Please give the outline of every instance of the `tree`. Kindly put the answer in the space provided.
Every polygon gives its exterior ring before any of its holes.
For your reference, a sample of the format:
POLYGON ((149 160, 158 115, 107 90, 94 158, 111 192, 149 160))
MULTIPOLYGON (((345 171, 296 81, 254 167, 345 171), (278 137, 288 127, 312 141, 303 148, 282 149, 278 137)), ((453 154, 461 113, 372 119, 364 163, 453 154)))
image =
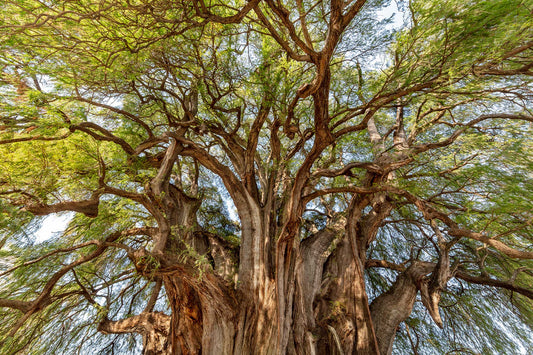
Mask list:
POLYGON ((532 126, 533 8, 527 0, 447 1, 283 1, 69 1, 7 0, 2 3, 1 34, 0 198, 2 227, 0 300, 3 335, 0 345, 3 353, 115 353, 143 349, 143 354, 389 354, 393 351, 420 353, 515 353, 533 345, 528 337, 533 322, 533 233, 532 126), (68 213, 71 222, 63 232, 38 244, 31 235, 47 216, 68 213), (131 334, 141 334, 142 345, 131 334), (385 15, 398 6, 393 17, 385 15))

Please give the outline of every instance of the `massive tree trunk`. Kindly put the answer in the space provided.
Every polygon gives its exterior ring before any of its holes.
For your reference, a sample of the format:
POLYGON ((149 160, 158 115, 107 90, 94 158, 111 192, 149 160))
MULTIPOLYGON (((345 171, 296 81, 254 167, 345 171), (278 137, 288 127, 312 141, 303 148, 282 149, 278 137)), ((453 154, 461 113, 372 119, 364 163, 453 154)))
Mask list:
MULTIPOLYGON (((398 327, 410 315, 418 295, 438 327, 444 326, 438 309, 441 293, 457 268, 467 267, 461 278, 474 283, 502 287, 532 298, 531 291, 520 287, 519 267, 507 281, 491 279, 483 266, 488 246, 511 258, 533 259, 532 252, 514 249, 505 242, 525 242, 524 226, 532 225, 528 209, 506 212, 509 201, 488 193, 494 182, 481 176, 506 172, 506 164, 490 173, 486 161, 508 163, 494 134, 515 134, 522 125, 508 131, 495 128, 505 120, 532 122, 530 112, 513 97, 525 97, 521 86, 510 80, 508 88, 467 93, 462 88, 474 78, 469 90, 493 84, 491 76, 531 74, 531 39, 521 36, 505 44, 501 54, 460 56, 466 37, 451 26, 450 35, 429 47, 445 49, 418 53, 419 44, 427 47, 429 35, 447 29, 448 19, 439 17, 434 29, 428 12, 412 7, 413 27, 399 43, 389 43, 373 17, 382 3, 363 0, 314 2, 296 0, 294 10, 275 0, 236 1, 245 5, 200 0, 95 6, 33 6, 5 5, 20 14, 0 27, 10 39, 2 52, 1 144, 13 146, 6 172, 0 180, 0 207, 8 206, 13 223, 0 215, 0 223, 11 233, 0 241, 0 247, 19 236, 37 225, 26 213, 42 216, 70 211, 98 220, 94 224, 75 218, 63 234, 65 241, 42 248, 43 255, 14 251, 15 257, 0 263, 0 276, 14 274, 10 295, 20 299, 0 299, 0 307, 10 307, 24 314, 13 323, 9 338, 31 322, 40 328, 35 315, 49 306, 54 312, 61 299, 84 298, 97 309, 100 333, 139 333, 146 354, 390 354, 398 327), (394 228, 406 228, 401 252, 386 258, 399 263, 397 281, 370 303, 365 282, 368 252, 385 224, 394 228), (216 193, 218 208, 231 200, 237 209, 240 234, 210 219, 221 210, 200 209, 203 198, 216 193), (45 261, 59 270, 31 286, 14 271, 45 261), (391 48, 390 66, 380 72, 362 62, 379 41, 391 48), (513 109, 506 114, 484 109, 489 99, 509 98, 494 107, 513 109), (450 248, 462 238, 486 244, 481 250, 466 242, 450 256, 450 248), (508 214, 488 221, 481 234, 464 228, 479 226, 495 211, 508 214), (113 291, 129 281, 115 275, 114 265, 134 281, 123 291, 113 291), (372 26, 377 37, 346 39, 372 26), (23 155, 36 149, 27 170, 20 168, 23 155), (129 210, 116 222, 109 217, 123 205, 129 210), (55 47, 33 46, 36 38, 50 39, 55 47), (111 231, 105 238, 84 230, 111 231), (408 239, 420 230, 424 243, 408 239), (20 221, 28 222, 29 229, 11 228, 20 221), (415 249, 432 263, 417 260, 415 249), (71 154, 72 147, 82 148, 83 154, 71 154), (34 20, 19 23, 24 13, 34 20), (487 141, 476 135, 491 131, 487 141), (138 301, 150 298, 142 311, 138 301), (79 271, 89 275, 85 280, 75 274, 79 271), (65 164, 58 157, 68 151, 65 164), (481 276, 472 267, 478 262, 481 276), (427 253, 432 244, 437 253, 427 253)), ((396 244, 393 239, 374 248, 383 259, 396 244)), ((516 266, 514 262, 496 273, 503 276, 516 266)), ((511 166, 519 172, 528 165, 522 160, 511 166)), ((506 152, 521 152, 518 139, 506 152)), ((515 172, 501 181, 517 181, 515 172)))
POLYGON ((363 208, 373 200, 366 199, 353 206, 350 215, 351 223, 341 216, 331 219, 327 226, 301 241, 297 237, 283 249, 273 243, 280 228, 279 223, 271 223, 272 211, 261 207, 250 198, 240 200, 243 204, 237 205, 242 223, 242 242, 239 251, 219 237, 198 228, 195 219, 198 201, 172 187, 169 197, 175 201, 166 205, 171 227, 163 253, 159 254, 142 249, 129 254, 139 273, 161 281, 170 309, 169 317, 149 310, 136 318, 135 324, 105 319, 100 326, 101 331, 108 333, 129 331, 140 333, 144 340, 145 354, 336 354, 378 354, 377 343, 365 289, 362 253, 367 249, 357 245, 362 239, 349 230, 355 225, 364 226, 363 208), (277 247, 277 259, 270 257, 277 247), (280 293, 279 284, 286 288, 280 293))
MULTIPOLYGON (((170 184, 169 193, 163 200, 164 215, 168 217, 169 228, 160 228, 156 235, 166 240, 165 249, 160 253, 139 250, 130 254, 140 274, 162 280, 171 314, 163 323, 158 313, 141 317, 131 330, 142 334, 147 354, 390 354, 398 325, 410 315, 419 289, 431 315, 438 321, 438 297, 449 278, 448 246, 443 243, 438 264, 415 262, 402 272, 389 291, 376 298, 370 306, 365 286, 366 253, 382 223, 391 211, 393 202, 382 192, 354 195, 345 214, 330 217, 325 227, 300 240, 300 224, 292 227, 289 213, 279 216, 276 212, 290 207, 274 198, 262 204, 258 203, 253 189, 237 188, 229 191, 236 203, 241 223, 241 243, 238 249, 216 235, 201 230, 195 220, 200 201, 186 195, 170 184), (437 300, 429 307, 429 298, 437 300)), ((104 320, 100 330, 107 332, 125 332, 126 324, 104 320)), ((374 182, 391 178, 385 174, 368 173, 364 183, 370 192, 374 182)), ((435 232, 439 234, 436 224, 432 222, 435 232)))
POLYGON ((290 308, 292 318, 283 338, 280 328, 286 324, 286 319, 278 316, 280 301, 275 291, 275 279, 267 279, 262 295, 253 289, 237 285, 236 290, 232 285, 207 271, 204 275, 196 275, 192 269, 179 265, 163 268, 169 274, 162 277, 171 312, 166 329, 162 330, 149 325, 150 318, 144 319, 145 325, 135 329, 145 338, 145 353, 150 354, 155 350, 157 354, 308 354, 339 353, 376 354, 374 337, 364 284, 360 261, 354 260, 352 249, 339 232, 328 228, 317 233, 302 243, 293 270, 293 290, 280 302, 290 308), (168 339, 159 343, 167 344, 166 347, 150 345, 152 338, 160 338, 162 334, 168 334, 168 339), (332 256, 328 250, 334 243, 338 244, 332 256))

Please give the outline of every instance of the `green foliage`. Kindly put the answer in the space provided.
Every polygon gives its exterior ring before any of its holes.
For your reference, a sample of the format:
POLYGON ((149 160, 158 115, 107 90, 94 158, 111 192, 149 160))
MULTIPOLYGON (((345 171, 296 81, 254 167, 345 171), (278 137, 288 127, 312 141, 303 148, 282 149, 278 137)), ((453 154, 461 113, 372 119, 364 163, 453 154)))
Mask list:
MULTIPOLYGON (((301 98, 294 107, 293 138, 285 129, 289 108, 298 91, 317 78, 317 62, 292 59, 307 54, 292 39, 305 31, 295 9, 288 18, 295 23, 295 34, 288 33, 279 19, 272 20, 268 29, 253 10, 238 23, 219 23, 200 17, 191 2, 137 1, 48 1, 20 0, 0 4, 0 256, 0 299, 34 300, 58 270, 98 250, 100 244, 116 231, 158 227, 171 194, 167 190, 153 197, 151 187, 170 144, 169 131, 179 137, 181 145, 168 179, 178 190, 200 204, 188 226, 172 226, 171 240, 178 262, 193 265, 200 279, 213 269, 211 260, 184 239, 199 230, 217 235, 230 246, 233 265, 242 240, 240 217, 233 209, 230 174, 245 179, 244 158, 234 153, 248 149, 251 136, 258 131, 249 190, 262 210, 269 208, 271 238, 277 238, 288 214, 285 210, 297 176, 319 137, 313 95, 301 98), (34 235, 44 217, 28 212, 33 208, 87 200, 102 190, 96 217, 74 212, 65 230, 39 243, 34 235), (187 103, 197 94, 197 113, 188 115, 187 103), (262 127, 254 126, 260 111, 269 108, 262 127), (200 150, 212 159, 205 163, 192 153, 200 150)), ((424 201, 462 227, 487 234, 517 250, 531 251, 533 198, 533 129, 530 122, 515 117, 531 116, 531 41, 533 37, 532 5, 525 0, 444 1, 369 1, 346 28, 328 64, 327 123, 334 140, 311 164, 301 198, 329 189, 340 192, 320 194, 301 209, 299 241, 330 225, 332 220, 345 218, 355 188, 395 187, 424 201), (374 180, 369 164, 399 161, 384 180, 374 180), (403 107, 403 125, 410 147, 398 145, 397 106, 403 107), (381 12, 398 6, 404 25, 381 12), (359 164, 343 174, 319 175, 324 170, 337 171, 354 162, 359 164), (369 139, 370 116, 380 138, 378 143, 369 139), (499 116, 473 123, 478 117, 503 113, 514 118, 499 116)), ((140 343, 134 336, 107 338, 95 330, 102 318, 121 319, 143 311, 162 263, 151 255, 143 256, 144 278, 136 273, 130 250, 152 250, 153 235, 121 235, 102 254, 69 270, 54 286, 51 305, 29 317, 14 337, 0 337, 0 352, 36 354, 139 351, 140 343)), ((518 353, 531 344, 528 334, 533 323, 532 300, 510 290, 496 290, 452 279, 441 303, 447 329, 438 330, 419 301, 398 334, 395 353, 408 353, 415 338, 420 341, 419 353, 518 353)), ((420 209, 403 195, 389 193, 385 199, 394 206, 368 250, 367 257, 404 265, 414 260, 438 262, 437 239, 420 209)), ((471 275, 509 282, 518 287, 531 290, 533 263, 512 259, 476 240, 465 238, 455 241, 450 252, 451 263, 471 275)), ((310 41, 316 53, 324 49, 329 33, 329 2, 284 1, 305 8, 310 41)), ((387 290, 398 274, 391 270, 367 270, 367 287, 371 300, 387 290)), ((248 1, 209 1, 212 16, 231 16, 248 1)), ((22 312, 1 307, 0 333, 8 334, 22 312)), ((378 210, 369 203, 362 212, 363 220, 378 210)), ((169 310, 164 297, 158 298, 155 310, 169 310)), ((345 305, 332 300, 332 313, 345 311, 345 305)), ((274 13, 261 3, 265 16, 274 18, 274 13)))

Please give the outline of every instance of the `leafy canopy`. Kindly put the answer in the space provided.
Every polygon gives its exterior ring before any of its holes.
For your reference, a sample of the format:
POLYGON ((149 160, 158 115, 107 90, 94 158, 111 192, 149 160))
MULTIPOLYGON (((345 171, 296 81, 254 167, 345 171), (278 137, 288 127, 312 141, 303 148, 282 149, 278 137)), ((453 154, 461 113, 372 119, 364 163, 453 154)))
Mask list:
MULTIPOLYGON (((300 240, 346 216, 353 194, 385 191, 392 211, 381 221, 367 252, 367 260, 386 260, 388 268, 366 268, 367 290, 371 300, 386 291, 408 263, 415 261, 438 263, 440 254, 438 234, 430 223, 436 218, 437 230, 446 231, 452 269, 457 272, 442 295, 441 310, 446 325, 443 331, 436 327, 422 304, 417 303, 411 316, 400 327, 394 351, 401 354, 417 346, 419 353, 519 353, 531 349, 533 254, 533 160, 532 126, 533 4, 525 0, 367 2, 332 46, 330 1, 285 1, 286 14, 263 1, 51 1, 19 0, 0 4, 0 157, 0 261, 1 351, 7 353, 74 353, 128 351, 141 347, 139 339, 122 335, 106 336, 96 330, 101 319, 127 318, 142 311, 158 283, 136 271, 129 257, 130 250, 154 247, 149 231, 158 226, 158 216, 143 202, 170 146, 169 131, 180 135, 181 150, 173 166, 170 180, 184 193, 202 200, 194 227, 221 237, 233 249, 232 262, 237 263, 242 234, 239 216, 234 210, 230 174, 253 183, 263 204, 273 195, 279 202, 273 221, 282 225, 291 219, 284 209, 304 165, 308 170, 298 222, 300 240), (325 99, 328 121, 317 121, 316 98, 301 93, 323 75, 332 83, 325 99), (72 213, 67 229, 37 244, 34 232, 55 213, 72 213), (237 152, 253 148, 252 137, 257 136, 249 174, 237 152), (388 173, 385 180, 371 183, 367 178, 377 164, 388 173), (31 302, 38 299, 43 310, 27 312, 26 303, 16 307, 4 300, 31 302), (327 75, 313 58, 316 53, 329 53, 327 75), (324 132, 332 139, 311 159, 324 132), (267 112, 263 125, 256 122, 261 112, 267 112)), ((198 270, 212 267, 209 258, 190 249, 183 258, 195 258, 198 270)), ((163 292, 152 308, 159 311, 170 310, 163 292)), ((362 212, 372 215, 372 205, 362 212)))

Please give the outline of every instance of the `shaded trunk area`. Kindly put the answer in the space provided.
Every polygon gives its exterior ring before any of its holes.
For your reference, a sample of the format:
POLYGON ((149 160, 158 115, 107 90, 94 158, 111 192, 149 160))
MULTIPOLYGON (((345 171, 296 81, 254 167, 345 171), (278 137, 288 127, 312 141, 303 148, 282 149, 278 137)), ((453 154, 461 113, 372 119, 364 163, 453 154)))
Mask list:
POLYGON ((289 262, 291 279, 285 299, 280 300, 276 290, 276 280, 267 274, 259 290, 226 281, 208 271, 202 275, 195 274, 191 268, 176 265, 172 273, 163 277, 165 291, 172 311, 169 323, 167 344, 172 354, 349 354, 377 354, 377 348, 364 283, 362 263, 354 258, 353 250, 342 231, 327 228, 304 240, 291 255, 284 255, 289 260, 294 257, 294 262, 289 262), (280 301, 285 306, 285 313, 280 312, 280 301))
MULTIPOLYGON (((302 241, 291 255, 284 255, 291 262, 289 291, 281 301, 286 307, 284 313, 280 312, 280 296, 276 291, 276 281, 271 273, 266 273, 260 288, 247 287, 215 274, 213 270, 220 270, 220 264, 212 260, 203 273, 182 260, 168 258, 157 272, 161 279, 171 312, 167 315, 155 312, 147 312, 126 320, 112 321, 106 319, 100 326, 100 331, 107 333, 135 332, 143 335, 144 354, 337 354, 376 354, 376 343, 365 290, 362 265, 354 256, 353 250, 346 238, 344 232, 332 227, 320 231, 302 241)), ((214 249, 210 248, 206 255, 220 255, 214 249)))
MULTIPOLYGON (((364 280, 358 280, 353 261, 346 266, 341 260, 346 250, 343 246, 325 268, 329 245, 335 237, 334 231, 323 231, 302 244, 302 256, 298 256, 295 268, 294 293, 282 301, 290 308, 291 318, 289 322, 283 317, 279 317, 279 306, 273 279, 269 283, 271 291, 266 293, 268 297, 261 299, 255 297, 253 290, 236 290, 229 288, 226 283, 211 275, 203 275, 201 279, 185 277, 187 270, 180 270, 174 274, 163 277, 165 290, 171 309, 171 316, 165 316, 164 326, 156 327, 150 324, 151 318, 145 317, 143 327, 136 326, 135 331, 143 335, 144 354, 338 354, 375 354, 372 325, 368 309, 368 301, 364 292, 364 280), (324 271, 328 273, 333 270, 344 270, 342 278, 327 277, 327 285, 324 289, 324 271), (280 337, 280 328, 287 322, 289 326, 284 338, 280 337), (286 346, 281 346, 283 340, 286 346)), ((116 332, 111 329, 107 332, 116 332)))
POLYGON ((296 224, 291 238, 278 238, 283 224, 276 221, 272 206, 261 207, 249 193, 235 194, 241 225, 241 244, 237 247, 216 235, 202 230, 195 220, 200 201, 187 195, 172 186, 161 204, 167 220, 162 222, 155 239, 156 244, 165 241, 165 246, 161 253, 140 249, 129 254, 139 273, 160 283, 168 303, 168 315, 147 310, 141 314, 125 320, 113 321, 106 319, 100 324, 100 331, 107 333, 135 332, 143 335, 144 354, 369 354, 390 353, 396 328, 410 313, 419 287, 415 281, 428 273, 426 266, 414 266, 403 273, 389 292, 377 298, 370 307, 365 287, 364 268, 367 248, 374 239, 380 223, 390 213, 390 202, 381 194, 366 198, 354 197, 346 214, 340 214, 330 219, 326 225, 303 239, 299 239, 300 227, 296 224))

